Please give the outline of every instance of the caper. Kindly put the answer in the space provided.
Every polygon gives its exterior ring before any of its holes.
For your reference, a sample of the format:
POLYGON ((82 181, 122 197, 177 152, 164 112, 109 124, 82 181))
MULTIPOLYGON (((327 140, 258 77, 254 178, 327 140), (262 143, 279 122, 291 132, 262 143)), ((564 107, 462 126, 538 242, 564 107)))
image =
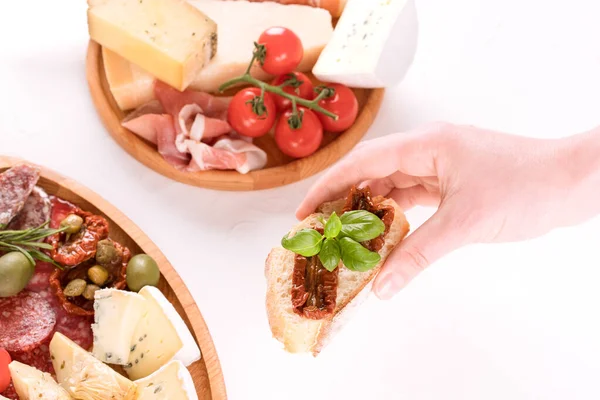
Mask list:
POLYGON ((87 274, 90 280, 95 284, 99 286, 103 286, 108 279, 109 275, 108 271, 103 267, 99 265, 96 265, 87 270, 87 274))
POLYGON ((126 279, 129 289, 136 292, 146 285, 157 286, 160 278, 160 272, 156 262, 153 258, 145 254, 140 254, 133 257, 128 263, 126 272, 126 279))
POLYGON ((15 295, 25 288, 34 273, 34 266, 25 255, 20 252, 16 251, 14 252, 10 252, 0 257, 0 297, 7 297, 15 295))
POLYGON ((114 263, 120 256, 119 251, 115 247, 111 240, 107 239, 98 242, 97 246, 96 255, 96 261, 100 264, 104 265, 108 265, 114 263))
POLYGON ((60 228, 67 228, 63 231, 69 234, 74 234, 80 231, 83 224, 83 218, 79 216, 74 214, 69 214, 66 218, 62 220, 60 224, 60 228))
POLYGON ((83 295, 84 298, 88 300, 94 300, 94 296, 96 291, 100 289, 100 287, 96 285, 92 284, 88 284, 85 288, 85 289, 82 295, 83 295))
POLYGON ((75 279, 71 281, 70 281, 64 289, 63 291, 65 295, 66 296, 70 297, 74 297, 82 295, 87 285, 86 281, 82 279, 75 279))

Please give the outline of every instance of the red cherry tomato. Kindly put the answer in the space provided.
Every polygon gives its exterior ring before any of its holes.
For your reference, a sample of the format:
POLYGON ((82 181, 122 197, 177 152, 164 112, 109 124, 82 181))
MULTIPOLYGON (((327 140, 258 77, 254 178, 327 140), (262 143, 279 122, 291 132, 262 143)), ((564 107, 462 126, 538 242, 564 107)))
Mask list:
MULTIPOLYGON (((300 82, 299 86, 295 87, 291 85, 282 87, 285 92, 311 101, 314 97, 313 85, 309 78, 304 74, 300 72, 294 72, 292 73, 278 76, 271 84, 275 86, 279 86, 289 80, 300 82)), ((291 100, 288 99, 279 95, 274 95, 274 101, 279 112, 291 108, 291 100)))
POLYGON ((8 367, 11 361, 11 357, 5 349, 0 348, 0 393, 6 390, 9 385, 11 381, 10 374, 8 367))
POLYGON ((275 140, 280 150, 285 154, 291 157, 298 158, 309 156, 319 148, 323 138, 323 128, 318 118, 313 111, 299 106, 298 112, 302 114, 302 119, 301 126, 294 130, 290 125, 290 117, 292 117, 292 110, 288 110, 283 113, 277 123, 275 130, 275 140))
POLYGON ((328 87, 334 90, 333 96, 323 99, 318 103, 321 107, 337 115, 338 119, 336 120, 321 113, 317 113, 319 118, 323 125, 325 131, 332 132, 343 132, 352 126, 357 118, 359 106, 357 99, 353 91, 344 85, 338 84, 329 84, 328 87))
POLYGON ((298 66, 302 60, 304 52, 302 44, 298 36, 292 31, 286 28, 280 27, 271 27, 262 33, 257 42, 265 46, 266 52, 262 68, 267 73, 273 75, 281 75, 293 72, 298 66))
POLYGON ((228 122, 235 131, 242 135, 250 137, 258 137, 264 135, 273 127, 276 117, 276 108, 272 97, 269 92, 264 94, 264 109, 262 115, 257 115, 253 109, 252 102, 256 100, 261 95, 261 90, 257 88, 247 88, 239 91, 233 98, 228 109, 228 122))

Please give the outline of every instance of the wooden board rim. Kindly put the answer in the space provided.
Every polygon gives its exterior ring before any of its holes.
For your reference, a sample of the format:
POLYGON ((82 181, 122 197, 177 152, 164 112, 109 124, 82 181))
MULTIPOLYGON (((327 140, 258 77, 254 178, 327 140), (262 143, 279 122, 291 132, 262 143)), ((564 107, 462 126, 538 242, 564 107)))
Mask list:
POLYGON ((149 239, 147 235, 124 214, 111 204, 93 191, 71 179, 65 177, 47 168, 22 159, 0 155, 0 172, 15 165, 24 163, 38 167, 41 172, 41 178, 50 181, 98 209, 117 225, 125 233, 146 253, 158 261, 161 274, 167 282, 185 311, 186 316, 189 321, 194 335, 201 350, 203 360, 207 370, 210 387, 211 399, 218 400, 227 400, 225 383, 220 363, 211 335, 199 309, 187 287, 182 279, 157 246, 149 239))
POLYGON ((354 147, 366 133, 376 117, 384 96, 385 89, 370 89, 366 104, 363 106, 353 127, 341 134, 332 142, 309 157, 292 161, 286 164, 242 174, 235 171, 205 171, 193 173, 178 171, 164 160, 153 145, 121 126, 122 111, 118 107, 107 85, 103 63, 101 46, 90 39, 86 59, 86 74, 91 96, 99 116, 109 133, 120 146, 138 161, 162 175, 185 184, 212 189, 234 191, 261 190, 287 185, 309 177, 325 169, 337 161, 354 147))

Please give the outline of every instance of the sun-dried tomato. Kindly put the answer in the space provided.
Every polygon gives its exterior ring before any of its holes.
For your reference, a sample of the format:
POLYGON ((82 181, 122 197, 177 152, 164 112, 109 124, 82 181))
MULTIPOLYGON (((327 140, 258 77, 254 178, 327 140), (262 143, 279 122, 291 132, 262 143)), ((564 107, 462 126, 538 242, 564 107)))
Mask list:
POLYGON ((74 266, 82 263, 94 256, 99 241, 108 237, 109 225, 105 218, 83 211, 78 208, 74 208, 68 213, 80 216, 84 221, 79 233, 69 235, 63 232, 50 236, 47 241, 54 247, 50 252, 51 258, 58 263, 65 266, 74 266))
POLYGON ((292 279, 292 293, 291 291, 293 309, 295 313, 309 319, 319 320, 333 314, 336 304, 338 277, 338 268, 331 272, 324 268, 320 261, 318 256, 310 257, 306 257, 296 254, 294 262, 294 269, 292 279))
MULTIPOLYGON (((49 279, 50 285, 65 310, 70 314, 85 316, 90 316, 94 315, 93 305, 94 301, 86 299, 82 296, 72 297, 65 296, 64 289, 68 283, 74 279, 83 279, 89 281, 87 274, 88 269, 96 264, 93 260, 89 260, 73 268, 61 270, 57 269, 53 272, 49 279)), ((108 271, 109 276, 104 286, 106 288, 125 289, 126 285, 126 270, 127 264, 131 257, 131 253, 129 249, 117 242, 112 241, 112 243, 117 250, 118 256, 110 263, 101 265, 108 271)))

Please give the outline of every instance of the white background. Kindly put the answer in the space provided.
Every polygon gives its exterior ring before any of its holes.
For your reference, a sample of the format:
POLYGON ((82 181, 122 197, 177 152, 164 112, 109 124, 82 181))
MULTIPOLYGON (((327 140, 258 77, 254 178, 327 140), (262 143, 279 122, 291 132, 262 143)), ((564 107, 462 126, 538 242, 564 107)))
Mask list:
MULTIPOLYGON (((83 69, 87 38, 84 0, 32 0, 4 2, 0 15, 0 153, 20 156, 55 169, 89 186, 123 211, 155 241, 187 282, 211 330, 220 357, 230 399, 600 399, 600 234, 600 221, 558 231, 528 243, 474 246, 458 251, 437 263, 391 302, 381 302, 372 297, 326 351, 317 358, 287 355, 270 336, 264 308, 263 259, 294 222, 293 211, 313 180, 278 189, 254 193, 224 193, 189 187, 171 181, 144 167, 119 148, 101 126, 89 97, 83 69)), ((402 85, 389 91, 369 137, 401 131, 429 121, 448 120, 537 137, 560 137, 600 125, 600 3, 593 0, 552 1, 548 0, 416 0, 420 23, 420 39, 416 61, 402 85)), ((409 219, 416 227, 431 211, 417 210, 409 213, 409 219)))

